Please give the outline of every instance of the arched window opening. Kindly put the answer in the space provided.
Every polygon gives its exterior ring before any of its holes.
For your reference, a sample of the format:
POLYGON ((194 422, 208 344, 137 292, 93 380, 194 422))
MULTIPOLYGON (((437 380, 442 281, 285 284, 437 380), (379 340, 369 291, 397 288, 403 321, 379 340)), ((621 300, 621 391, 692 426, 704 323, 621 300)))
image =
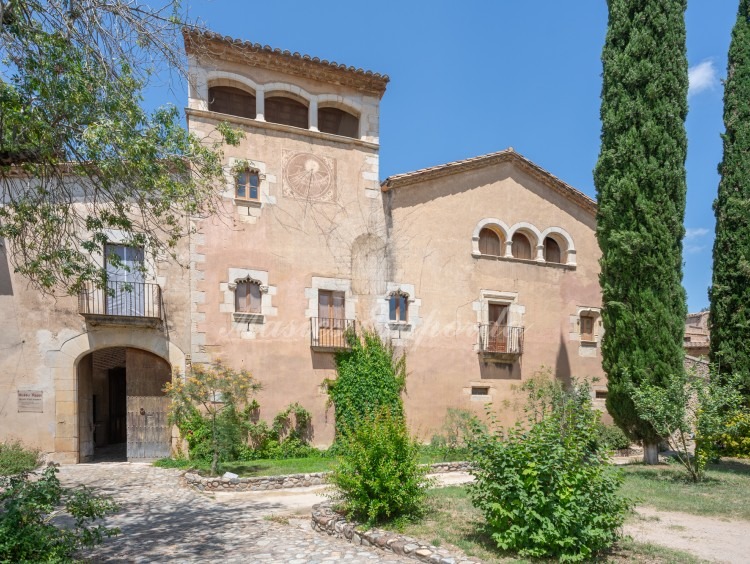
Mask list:
POLYGON ((210 87, 208 92, 209 98, 208 102, 210 111, 252 119, 256 119, 256 96, 237 88, 226 86, 210 87))
POLYGON ((401 322, 408 322, 408 294, 401 292, 393 292, 389 298, 389 317, 390 321, 401 322))
POLYGON ((354 138, 358 138, 359 128, 359 121, 358 117, 340 109, 331 107, 318 108, 318 127, 321 132, 334 134, 354 138))
POLYGON ((251 279, 237 281, 235 291, 235 311, 243 313, 261 313, 261 288, 259 282, 251 279))
POLYGON ((308 127, 308 110, 307 106, 291 98, 282 96, 271 96, 265 98, 265 121, 307 129, 308 127))
POLYGON ((554 239, 550 237, 546 237, 544 241, 544 257, 546 262, 551 263, 562 263, 562 252, 560 247, 558 243, 554 239))
POLYGON ((515 233, 512 238, 512 254, 514 258, 532 260, 532 251, 531 244, 527 236, 521 233, 515 233))
POLYGON ((503 254, 501 251, 501 240, 498 234, 493 230, 489 228, 482 228, 479 234, 479 252, 483 255, 501 256, 503 254))

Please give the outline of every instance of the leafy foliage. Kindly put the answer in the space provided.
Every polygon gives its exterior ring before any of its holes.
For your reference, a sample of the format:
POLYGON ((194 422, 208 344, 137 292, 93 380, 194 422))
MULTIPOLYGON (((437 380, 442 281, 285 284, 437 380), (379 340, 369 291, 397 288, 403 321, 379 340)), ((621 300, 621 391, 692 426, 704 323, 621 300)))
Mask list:
POLYGON ((750 1, 740 0, 729 49, 727 78, 724 84, 724 110, 723 159, 719 167, 721 178, 714 206, 716 221, 713 260, 714 264, 712 285, 709 291, 711 328, 710 341, 710 359, 721 375, 741 375, 744 393, 750 397, 750 215, 750 97, 750 1))
POLYGON ((58 469, 50 464, 36 480, 26 473, 0 479, 0 562, 52 562, 69 561, 77 550, 86 547, 93 547, 104 539, 117 534, 118 530, 94 522, 117 510, 116 505, 109 499, 95 495, 86 487, 67 489, 62 487, 56 475, 58 469), (61 525, 56 518, 65 515, 72 518, 72 524, 61 525))
POLYGON ((243 443, 237 458, 239 460, 275 459, 298 458, 318 455, 318 450, 308 445, 312 435, 311 413, 298 403, 293 403, 275 416, 271 425, 259 418, 259 405, 255 401, 245 412, 246 416, 242 424, 244 432, 243 443))
POLYGON ((607 36, 602 55, 603 67, 601 151, 594 173, 598 199, 597 236, 602 253, 600 280, 604 305, 602 316, 605 332, 602 347, 603 368, 608 377, 607 407, 614 420, 633 441, 644 441, 647 447, 659 442, 660 435, 651 425, 639 417, 630 395, 631 386, 648 385, 666 387, 673 375, 682 371, 683 353, 682 345, 686 312, 685 292, 682 286, 682 246, 686 192, 685 163, 687 144, 684 124, 687 113, 688 70, 686 56, 684 12, 687 0, 610 0, 607 36))
POLYGON ((698 482, 704 479, 706 464, 720 456, 720 443, 723 436, 738 436, 738 429, 733 428, 732 422, 739 427, 748 413, 743 406, 743 397, 738 388, 739 378, 726 377, 723 381, 716 377, 709 379, 693 375, 685 385, 681 378, 675 378, 668 388, 650 385, 644 385, 631 391, 639 415, 656 429, 666 440, 692 481, 698 482), (683 409, 674 409, 675 397, 683 404, 683 409), (695 440, 694 453, 691 448, 693 434, 695 440))
POLYGON ((468 443, 476 425, 480 424, 474 414, 468 410, 455 408, 448 408, 445 419, 440 432, 435 434, 431 439, 429 447, 429 451, 436 451, 443 459, 457 460, 468 456, 468 443))
POLYGON ((165 392, 172 400, 170 408, 170 421, 179 427, 182 435, 188 442, 191 453, 202 458, 211 452, 211 473, 215 474, 222 453, 230 450, 241 442, 240 427, 238 423, 238 412, 250 403, 249 395, 260 389, 260 384, 245 370, 237 371, 218 363, 212 366, 200 365, 192 365, 191 370, 184 379, 177 377, 165 387, 165 392))
POLYGON ((170 1, 158 8, 117 0, 104 3, 91 0, 31 0, 0 3, 4 11, 0 29, 0 63, 4 68, 0 89, 0 198, 4 204, 0 211, 0 237, 8 241, 9 256, 16 270, 44 292, 77 292, 87 281, 101 286, 104 279, 104 246, 112 229, 123 233, 125 242, 175 259, 174 247, 188 231, 185 215, 205 215, 215 210, 216 185, 223 180, 222 143, 238 144, 240 136, 223 123, 212 139, 201 139, 184 130, 178 109, 168 105, 148 114, 141 106, 143 89, 159 58, 178 65, 179 2, 170 1))
POLYGON ((488 532, 499 548, 516 552, 525 557, 555 557, 564 562, 585 560, 606 549, 620 538, 620 531, 630 504, 617 493, 622 481, 621 474, 611 467, 604 451, 597 447, 595 440, 599 413, 591 407, 590 388, 584 384, 575 384, 575 389, 565 392, 559 385, 547 387, 548 394, 532 393, 526 408, 526 420, 505 431, 495 425, 491 432, 478 431, 471 444, 474 482, 468 487, 472 502, 484 515, 488 532))
POLYGON ((393 413, 388 406, 381 406, 377 412, 366 415, 347 432, 340 436, 340 457, 328 480, 337 488, 332 497, 341 503, 341 507, 348 515, 365 521, 368 526, 386 519, 406 518, 415 517, 421 514, 427 489, 431 483, 426 477, 428 467, 419 465, 419 444, 409 434, 403 415, 399 413, 393 413))
POLYGON ((33 450, 25 449, 21 443, 17 442, 0 443, 0 476, 14 475, 33 470, 40 464, 40 452, 33 450))
POLYGON ((336 442, 349 431, 354 429, 358 422, 366 420, 383 407, 387 407, 394 415, 403 414, 403 404, 400 393, 405 389, 406 373, 406 356, 396 357, 394 349, 385 343, 376 332, 365 330, 360 340, 354 333, 346 335, 351 348, 336 354, 337 379, 326 381, 330 401, 334 404, 336 431, 336 442))
POLYGON ((614 425, 609 425, 599 422, 596 427, 596 435, 595 439, 598 446, 603 450, 609 451, 626 449, 630 447, 630 441, 628 438, 620 428, 614 425))
POLYGON ((739 458, 750 458, 750 413, 744 411, 728 417, 724 428, 719 434, 717 438, 719 453, 723 456, 739 458))

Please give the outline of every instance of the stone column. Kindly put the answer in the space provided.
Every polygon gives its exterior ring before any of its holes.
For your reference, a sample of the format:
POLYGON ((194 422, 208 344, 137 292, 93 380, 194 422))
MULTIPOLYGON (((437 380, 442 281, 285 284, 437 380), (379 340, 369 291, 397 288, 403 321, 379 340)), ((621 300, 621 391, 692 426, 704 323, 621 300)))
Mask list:
POLYGON ((513 254, 512 253, 512 240, 510 239, 506 241, 505 242, 505 252, 504 256, 507 258, 512 258, 513 254))
POLYGON ((256 118, 254 118, 258 121, 265 121, 264 115, 265 101, 265 91, 258 89, 256 92, 256 118))
POLYGON ((308 112, 309 128, 312 131, 319 131, 318 126, 318 107, 317 98, 311 98, 308 112))
POLYGON ((545 262, 544 253, 544 245, 539 243, 536 247, 536 259, 534 259, 538 262, 545 262))

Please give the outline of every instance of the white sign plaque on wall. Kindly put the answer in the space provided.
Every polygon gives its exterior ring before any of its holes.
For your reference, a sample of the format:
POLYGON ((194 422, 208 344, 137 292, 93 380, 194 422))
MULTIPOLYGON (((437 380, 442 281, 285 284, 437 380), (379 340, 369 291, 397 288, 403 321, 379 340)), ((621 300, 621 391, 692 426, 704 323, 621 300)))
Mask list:
POLYGON ((18 390, 18 412, 28 412, 43 413, 43 391, 39 390, 18 390))

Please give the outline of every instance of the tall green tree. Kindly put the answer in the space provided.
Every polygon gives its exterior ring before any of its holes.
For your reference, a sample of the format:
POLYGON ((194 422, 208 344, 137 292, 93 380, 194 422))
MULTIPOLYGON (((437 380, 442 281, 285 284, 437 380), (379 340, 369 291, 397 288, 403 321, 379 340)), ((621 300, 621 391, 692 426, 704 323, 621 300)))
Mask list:
MULTIPOLYGON (((644 442, 644 461, 655 463, 659 433, 638 415, 628 390, 643 384, 666 388, 677 378, 684 378, 682 345, 686 310, 685 294, 682 284, 682 245, 686 190, 685 163, 687 142, 684 124, 687 113, 688 74, 684 15, 687 0, 609 0, 608 30, 602 56, 603 68, 601 152, 594 173, 599 205, 597 235, 602 254, 600 279, 604 304, 602 315, 605 331, 602 348, 603 366, 608 378, 607 408, 616 422, 631 439, 644 442)), ((684 408, 675 397, 675 411, 684 408)))
POLYGON ((724 111, 723 160, 719 166, 721 179, 714 207, 716 219, 716 235, 713 250, 714 265, 712 286, 709 292, 711 329, 710 344, 710 357, 720 375, 736 374, 741 376, 745 393, 750 393, 750 0, 741 0, 728 54, 728 68, 724 94, 724 111))
POLYGON ((51 293, 76 293, 88 280, 101 284, 104 279, 102 254, 109 235, 116 230, 130 244, 141 246, 161 256, 172 254, 178 241, 190 230, 186 217, 213 213, 217 186, 223 179, 221 145, 225 142, 237 142, 236 135, 225 126, 213 140, 200 139, 183 129, 177 108, 167 105, 149 113, 142 106, 142 92, 154 75, 163 80, 167 71, 185 76, 180 30, 186 18, 178 0, 163 0, 146 4, 123 0, 0 0, 0 237, 14 268, 40 290, 51 293))

